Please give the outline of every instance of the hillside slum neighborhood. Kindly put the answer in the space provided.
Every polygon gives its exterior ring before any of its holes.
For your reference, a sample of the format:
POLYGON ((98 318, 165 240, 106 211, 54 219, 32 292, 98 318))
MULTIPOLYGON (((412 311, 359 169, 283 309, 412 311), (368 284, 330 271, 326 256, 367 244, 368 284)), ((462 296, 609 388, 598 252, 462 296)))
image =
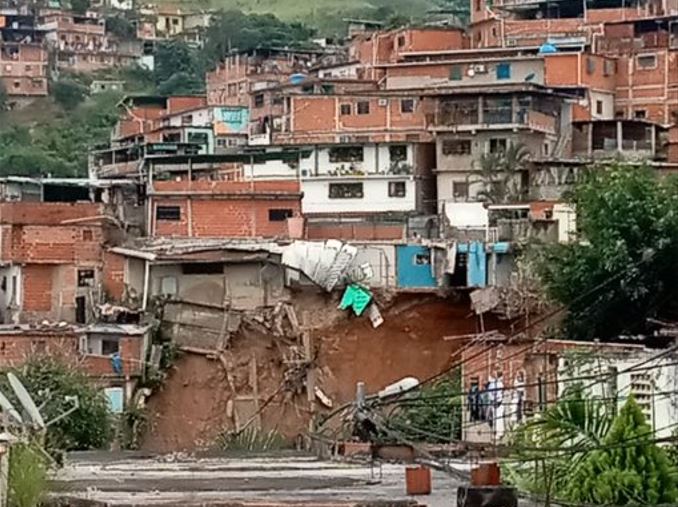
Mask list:
MULTIPOLYGON (((569 350, 591 348, 616 372, 654 353, 644 340, 590 344, 540 339, 518 329, 531 318, 517 260, 526 242, 568 243, 577 229, 577 216, 564 195, 587 167, 600 161, 620 159, 667 175, 678 171, 678 2, 674 0, 547 2, 472 0, 468 27, 436 24, 387 29, 377 22, 352 20, 346 43, 306 50, 272 47, 233 53, 205 77, 205 96, 127 95, 119 104, 119 118, 108 143, 89 152, 89 177, 80 179, 4 176, 0 182, 0 366, 14 365, 37 353, 76 359, 106 392, 114 413, 145 405, 161 413, 147 449, 176 452, 206 445, 204 420, 183 429, 177 421, 204 412, 193 402, 220 407, 220 425, 269 427, 284 412, 281 431, 290 438, 304 434, 313 418, 353 400, 360 381, 372 394, 406 377, 428 378, 460 359, 462 389, 475 394, 490 384, 521 400, 515 421, 536 412, 559 398, 558 376, 569 350), (160 366, 163 345, 171 342, 185 357, 158 393, 142 387, 145 376, 160 366), (483 154, 516 154, 518 146, 528 151, 519 169, 488 180, 479 164, 483 154), (225 383, 186 387, 206 363, 226 376, 225 383)), ((155 8, 138 24, 135 44, 108 37, 95 8, 80 16, 58 8, 37 9, 14 5, 0 8, 0 78, 15 104, 47 94, 48 66, 78 71, 137 62, 152 66, 152 43, 160 37, 180 37, 198 45, 209 14, 155 8)), ((678 418, 673 398, 652 398, 651 389, 675 390, 676 366, 670 354, 651 371, 619 373, 616 382, 633 392, 654 430, 678 418)), ((480 445, 500 442, 505 428, 481 410, 472 394, 464 402, 463 444, 480 445)), ((120 9, 132 8, 130 1, 109 0, 120 9)), ((92 85, 103 90, 120 84, 101 81, 92 85)))

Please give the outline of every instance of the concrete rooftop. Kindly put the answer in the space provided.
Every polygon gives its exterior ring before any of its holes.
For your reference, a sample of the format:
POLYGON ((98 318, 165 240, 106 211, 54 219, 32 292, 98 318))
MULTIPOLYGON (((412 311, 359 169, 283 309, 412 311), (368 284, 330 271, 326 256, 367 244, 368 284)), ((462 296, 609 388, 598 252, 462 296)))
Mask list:
POLYGON ((319 460, 314 457, 304 457, 285 455, 277 457, 231 458, 223 457, 193 458, 173 455, 156 457, 122 453, 97 453, 69 454, 66 466, 56 474, 54 487, 66 497, 93 500, 91 505, 124 507, 131 506, 232 506, 253 505, 270 507, 280 505, 329 506, 388 506, 425 505, 429 507, 456 506, 457 480, 437 471, 433 472, 433 494, 422 497, 408 497, 405 492, 405 464, 383 464, 380 473, 378 465, 371 470, 369 464, 363 465, 319 460))

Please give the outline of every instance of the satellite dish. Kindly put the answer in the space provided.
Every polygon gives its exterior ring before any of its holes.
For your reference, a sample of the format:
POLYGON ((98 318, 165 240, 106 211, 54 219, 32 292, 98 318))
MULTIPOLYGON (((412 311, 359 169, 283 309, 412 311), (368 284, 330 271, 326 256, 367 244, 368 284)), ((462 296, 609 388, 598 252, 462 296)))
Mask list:
POLYGON ((14 421, 21 425, 24 423, 22 417, 9 400, 1 391, 0 393, 0 406, 4 412, 8 413, 14 421))
POLYGON ((10 372, 7 376, 11 386, 24 409, 38 429, 45 429, 45 423, 36 405, 28 392, 16 375, 10 372))

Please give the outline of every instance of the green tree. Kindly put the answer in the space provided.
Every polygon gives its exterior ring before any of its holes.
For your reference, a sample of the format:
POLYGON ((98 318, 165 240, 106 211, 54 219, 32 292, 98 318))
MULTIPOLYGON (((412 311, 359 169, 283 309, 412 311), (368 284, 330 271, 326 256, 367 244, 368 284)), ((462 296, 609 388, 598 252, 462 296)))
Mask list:
POLYGON ((156 85, 160 86, 165 82, 172 78, 175 74, 181 74, 192 77, 190 79, 204 79, 203 73, 204 69, 201 58, 198 52, 183 41, 175 40, 169 40, 158 43, 155 53, 155 66, 154 70, 156 85))
POLYGON ((106 31, 114 35, 123 40, 129 40, 135 38, 136 34, 136 30, 132 22, 123 16, 117 15, 119 16, 111 16, 106 18, 105 21, 106 31))
POLYGON ((1 80, 0 82, 0 115, 7 107, 7 106, 9 98, 6 88, 3 82, 1 80))
POLYGON ((504 151, 483 154, 477 162, 478 177, 470 182, 481 182, 484 188, 477 195, 490 204, 499 204, 514 203, 522 200, 521 175, 527 168, 527 164, 529 157, 529 152, 523 144, 512 144, 504 151))
MULTIPOLYGON (((38 405, 46 404, 41 412, 46 420, 54 419, 71 407, 72 403, 66 400, 66 396, 78 396, 79 408, 69 416, 58 421, 49 427, 46 436, 45 445, 50 451, 95 449, 104 447, 113 436, 113 422, 108 409, 108 404, 105 394, 79 369, 52 357, 35 357, 13 371, 22 381, 31 395, 38 405)), ((8 393, 12 391, 5 386, 1 391, 8 393)))
POLYGON ((519 488, 543 497, 547 506, 553 501, 606 505, 655 505, 659 503, 673 503, 677 500, 676 473, 665 452, 653 442, 654 434, 645 421, 645 417, 632 397, 628 399, 618 415, 614 416, 615 407, 601 401, 585 397, 581 387, 577 386, 565 393, 557 403, 535 418, 525 423, 512 432, 510 446, 514 451, 512 463, 506 466, 507 478, 519 488))
POLYGON ((73 11, 77 14, 85 14, 90 7, 90 0, 71 0, 71 7, 73 11))
POLYGON ((678 495, 676 470, 672 467, 665 451, 653 442, 654 434, 646 422, 645 417, 632 396, 624 405, 600 448, 592 451, 569 477, 563 493, 570 501, 606 505, 643 505, 674 504, 678 499, 678 495))
POLYGON ((206 59, 205 64, 207 68, 214 68, 231 50, 246 51, 258 48, 281 47, 307 47, 312 46, 310 39, 314 34, 314 30, 296 22, 290 23, 283 22, 271 14, 246 14, 237 10, 230 10, 221 13, 213 19, 211 24, 206 33, 206 41, 203 53, 206 59))
POLYGON ((576 211, 578 234, 575 243, 551 246, 544 251, 538 266, 539 272, 548 294, 552 299, 568 306, 568 313, 563 325, 564 334, 575 339, 607 338, 624 333, 644 332, 648 317, 660 315, 674 315, 675 309, 672 305, 678 281, 678 272, 675 268, 675 260, 678 253, 678 187, 675 180, 657 179, 650 169, 618 164, 593 168, 574 190, 571 202, 576 211))
POLYGON ((72 110, 84 101, 87 96, 88 92, 86 87, 76 81, 69 79, 61 79, 53 84, 51 92, 56 103, 60 105, 64 110, 68 111, 72 110))
POLYGON ((456 369, 453 373, 439 380, 416 391, 414 395, 406 397, 397 405, 395 410, 387 420, 389 426, 396 430, 407 439, 414 441, 424 441, 432 443, 444 443, 461 438, 462 416, 461 380, 460 371, 456 369))
POLYGON ((193 75, 183 72, 179 72, 174 74, 168 79, 157 86, 157 94, 168 96, 175 95, 184 95, 201 94, 204 90, 204 80, 195 75, 193 75))

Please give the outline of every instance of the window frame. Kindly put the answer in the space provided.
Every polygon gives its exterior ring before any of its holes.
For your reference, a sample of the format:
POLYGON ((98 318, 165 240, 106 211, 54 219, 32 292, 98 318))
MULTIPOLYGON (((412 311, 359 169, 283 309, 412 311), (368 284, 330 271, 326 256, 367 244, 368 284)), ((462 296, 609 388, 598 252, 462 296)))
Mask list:
POLYGON ((181 221, 181 206, 177 205, 162 205, 156 204, 155 211, 155 217, 156 221, 160 220, 165 221, 181 221))
POLYGON ((404 98, 400 100, 400 110, 401 114, 413 114, 415 110, 415 100, 412 98, 404 98), (406 109, 405 104, 409 104, 408 105, 406 109))
POLYGON ((370 113, 370 102, 368 101, 358 101, 356 104, 356 114, 359 115, 369 115, 370 113))
POLYGON ((364 184, 361 182, 341 183, 337 182, 333 182, 328 184, 328 199, 364 199, 364 184), (348 189, 350 187, 358 191, 355 193, 360 195, 348 195, 352 193, 348 189), (343 192, 333 191, 333 189, 338 189, 341 187, 346 187, 343 192))

